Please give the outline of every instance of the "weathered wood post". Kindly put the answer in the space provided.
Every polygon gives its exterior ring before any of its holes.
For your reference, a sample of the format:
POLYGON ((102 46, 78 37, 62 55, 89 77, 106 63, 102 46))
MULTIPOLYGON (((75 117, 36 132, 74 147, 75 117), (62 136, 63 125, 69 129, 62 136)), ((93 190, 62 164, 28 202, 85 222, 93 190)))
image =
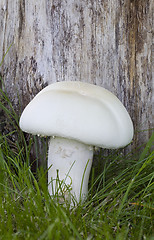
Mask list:
POLYGON ((104 87, 116 94, 123 103, 132 117, 136 131, 134 139, 134 145, 140 144, 144 142, 149 138, 150 130, 142 132, 143 130, 152 128, 152 63, 151 59, 152 45, 152 1, 148 0, 112 0, 104 1, 96 0, 84 1, 74 0, 42 0, 38 1, 32 0, 0 0, 0 62, 11 44, 13 44, 5 58, 0 70, 7 91, 13 102, 16 109, 18 110, 18 103, 17 92, 23 108, 43 87, 53 82, 69 80, 79 80, 99 85, 104 87))

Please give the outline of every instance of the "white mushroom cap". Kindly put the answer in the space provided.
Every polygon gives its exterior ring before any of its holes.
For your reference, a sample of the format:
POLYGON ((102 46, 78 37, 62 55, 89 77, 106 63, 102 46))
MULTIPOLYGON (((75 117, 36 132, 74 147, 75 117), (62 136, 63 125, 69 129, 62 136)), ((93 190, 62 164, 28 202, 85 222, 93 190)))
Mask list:
POLYGON ((101 87, 87 83, 71 81, 65 81, 52 84, 48 86, 35 96, 33 100, 27 105, 22 114, 20 120, 20 126, 23 131, 34 134, 45 136, 57 136, 76 140, 86 144, 106 148, 117 148, 125 146, 132 140, 133 134, 133 125, 130 117, 123 104, 119 101, 117 97, 107 90, 101 87))

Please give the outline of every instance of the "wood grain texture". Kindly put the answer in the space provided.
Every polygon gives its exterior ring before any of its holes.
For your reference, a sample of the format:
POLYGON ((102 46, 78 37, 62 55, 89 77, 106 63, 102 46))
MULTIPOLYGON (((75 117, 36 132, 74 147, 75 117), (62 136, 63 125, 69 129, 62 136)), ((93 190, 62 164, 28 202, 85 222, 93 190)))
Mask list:
POLYGON ((19 102, 17 95, 18 94, 23 108, 42 88, 51 83, 59 81, 76 80, 92 83, 106 88, 115 94, 123 103, 127 109, 133 120, 135 128, 135 133, 133 147, 146 141, 151 134, 151 130, 143 132, 141 130, 151 129, 153 125, 152 110, 152 7, 152 1, 148 0, 94 0, 42 0, 38 1, 32 0, 0 0, 0 62, 11 43, 11 48, 6 57, 0 70, 2 76, 8 93, 12 100, 17 110, 19 102))

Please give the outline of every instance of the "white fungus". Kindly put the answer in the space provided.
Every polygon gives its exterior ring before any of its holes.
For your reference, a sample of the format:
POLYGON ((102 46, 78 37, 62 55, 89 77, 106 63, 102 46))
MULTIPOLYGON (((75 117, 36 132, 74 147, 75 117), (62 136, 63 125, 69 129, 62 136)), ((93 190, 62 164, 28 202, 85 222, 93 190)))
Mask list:
MULTIPOLYGON (((51 195, 55 194, 56 188, 57 169, 59 180, 64 181, 66 185, 70 187, 72 193, 76 199, 78 201, 86 196, 88 191, 88 182, 93 156, 93 146, 98 147, 111 149, 124 147, 132 140, 133 134, 133 125, 130 117, 126 109, 116 96, 109 91, 101 87, 94 85, 77 81, 67 81, 51 84, 38 93, 31 102, 27 105, 22 114, 20 120, 20 126, 23 131, 34 134, 44 136, 51 136, 49 144, 48 163, 49 170, 48 175, 49 191, 51 195)), ((68 196, 68 191, 66 191, 66 196, 68 196)))

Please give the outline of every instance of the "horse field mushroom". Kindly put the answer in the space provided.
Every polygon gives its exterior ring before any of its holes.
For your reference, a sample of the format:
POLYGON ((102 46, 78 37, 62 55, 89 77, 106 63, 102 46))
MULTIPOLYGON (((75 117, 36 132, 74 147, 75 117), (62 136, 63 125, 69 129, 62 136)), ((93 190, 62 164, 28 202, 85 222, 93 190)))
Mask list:
POLYGON ((122 148, 131 142, 133 135, 133 124, 127 111, 118 98, 109 91, 99 86, 77 81, 66 81, 54 83, 46 87, 36 95, 32 101, 27 105, 22 114, 20 120, 20 128, 24 131, 28 133, 44 136, 51 136, 49 143, 48 160, 48 188, 51 195, 55 194, 57 190, 57 176, 59 181, 63 181, 66 185, 63 189, 63 194, 67 200, 70 192, 77 201, 86 198, 88 191, 88 181, 92 163, 93 155, 93 146, 110 149, 122 148))

